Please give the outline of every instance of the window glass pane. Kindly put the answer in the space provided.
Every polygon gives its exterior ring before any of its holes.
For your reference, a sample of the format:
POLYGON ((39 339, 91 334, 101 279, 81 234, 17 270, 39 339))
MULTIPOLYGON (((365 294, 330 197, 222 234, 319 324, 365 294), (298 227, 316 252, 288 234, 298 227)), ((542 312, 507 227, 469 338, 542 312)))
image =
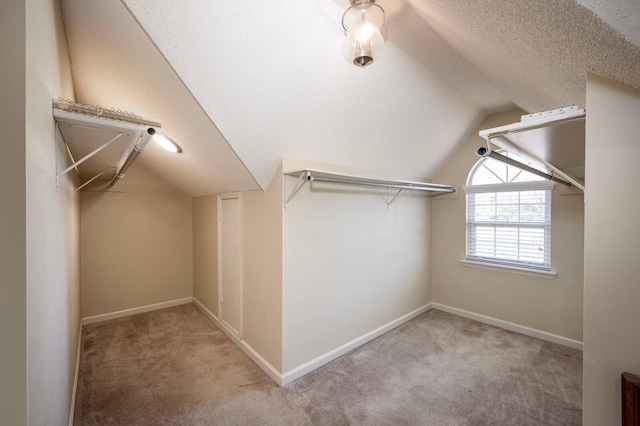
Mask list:
POLYGON ((519 206, 516 204, 499 204, 496 208, 496 220, 500 222, 513 223, 518 222, 519 214, 519 206))
POLYGON ((499 204, 519 204, 520 192, 500 192, 499 193, 495 193, 496 195, 498 205, 499 204))
POLYGON ((545 223, 545 209, 544 205, 536 204, 520 204, 520 222, 535 223, 545 223))
POLYGON ((482 205, 480 206, 476 205, 475 210, 475 221, 482 222, 492 222, 496 220, 496 212, 494 203, 489 205, 482 205))
MULTIPOLYGON (((542 181, 544 178, 497 160, 489 157, 480 160, 480 164, 477 168, 470 182, 473 185, 478 185, 520 182, 542 181)), ((507 152, 498 151, 500 154, 513 159, 519 162, 542 171, 547 172, 544 168, 532 162, 507 152)))
POLYGON ((545 203, 546 191, 544 190, 540 190, 538 191, 523 191, 519 194, 521 194, 521 203, 536 203, 543 204, 545 203))
POLYGON ((480 193, 474 194, 475 196, 475 201, 476 205, 482 205, 491 204, 491 205, 495 204, 496 200, 496 193, 492 192, 488 193, 480 193))
POLYGON ((478 168, 474 174, 472 184, 477 185, 505 183, 488 168, 483 164, 478 168))
MULTIPOLYGON (((471 192, 467 194, 467 257, 475 260, 501 262, 522 266, 550 269, 550 210, 551 196, 550 189, 533 190, 494 192, 471 192)), ((503 183, 540 181, 545 179, 493 159, 483 159, 474 168, 469 180, 471 186, 503 183)), ((522 159, 516 159, 526 164, 522 159)))
POLYGON ((518 203, 519 197, 519 192, 502 192, 500 193, 496 193, 496 204, 497 202, 496 211, 497 221, 511 223, 519 222, 519 207, 518 203))

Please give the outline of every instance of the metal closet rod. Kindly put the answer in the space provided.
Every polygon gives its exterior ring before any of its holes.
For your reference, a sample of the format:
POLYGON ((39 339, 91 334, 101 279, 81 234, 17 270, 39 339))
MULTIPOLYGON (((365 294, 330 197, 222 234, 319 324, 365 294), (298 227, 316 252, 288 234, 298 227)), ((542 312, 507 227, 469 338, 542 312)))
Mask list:
POLYGON ((314 176, 310 173, 307 173, 307 181, 312 181, 343 184, 380 187, 401 189, 420 190, 424 191, 437 192, 452 193, 456 190, 452 188, 432 185, 426 183, 418 185, 394 183, 390 183, 369 181, 352 180, 318 176, 314 176))
POLYGON ((571 186, 571 183, 567 182, 552 175, 543 172, 539 170, 517 161, 513 159, 500 154, 489 150, 485 147, 480 147, 477 151, 477 155, 481 157, 490 157, 505 163, 524 170, 531 173, 542 177, 557 183, 567 186, 571 186))
POLYGON ((157 131, 153 127, 149 127, 139 141, 135 145, 133 149, 129 155, 120 169, 116 173, 110 184, 112 186, 120 180, 124 175, 127 170, 144 150, 146 146, 151 140, 157 131))

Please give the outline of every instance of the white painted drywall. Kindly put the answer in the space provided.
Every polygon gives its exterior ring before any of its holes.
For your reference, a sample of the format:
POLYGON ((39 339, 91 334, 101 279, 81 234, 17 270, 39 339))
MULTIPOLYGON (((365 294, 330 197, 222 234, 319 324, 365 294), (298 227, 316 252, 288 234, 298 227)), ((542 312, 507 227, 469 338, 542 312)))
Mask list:
POLYGON ((553 280, 515 274, 510 272, 465 267, 460 262, 465 256, 466 233, 465 229, 466 199, 462 188, 472 167, 480 159, 475 154, 478 147, 486 145, 486 141, 478 136, 478 131, 519 121, 522 111, 516 110, 488 117, 446 164, 436 177, 435 181, 454 185, 459 189, 455 197, 446 196, 432 200, 433 301, 439 303, 581 341, 582 337, 583 263, 583 196, 580 191, 556 185, 552 197, 551 264, 557 275, 553 280))
POLYGON ((192 199, 167 181, 154 173, 137 161, 128 171, 124 179, 126 192, 81 191, 81 313, 84 318, 193 296, 193 270, 192 199))
POLYGON ((343 37, 340 20, 344 10, 329 0, 316 1, 280 0, 277 7, 266 2, 199 2, 179 3, 163 0, 127 0, 123 2, 221 132, 263 189, 268 187, 282 157, 306 158, 339 164, 348 158, 351 165, 393 173, 400 170, 409 175, 433 176, 442 162, 464 138, 469 126, 482 115, 481 110, 444 78, 439 77, 392 43, 388 43, 383 57, 373 66, 362 70, 345 61, 342 56, 343 37))
POLYGON ((241 194, 242 216, 243 290, 243 339, 276 369, 282 373, 282 338, 283 294, 282 281, 283 275, 282 232, 283 228, 282 205, 282 179, 281 168, 279 168, 267 191, 249 191, 241 194))
POLYGON ((0 18, 0 53, 3 62, 0 68, 0 144, 2 151, 0 159, 0 295, 0 338, 2 345, 0 352, 0 418, 9 424, 21 425, 27 423, 27 366, 26 241, 25 119, 26 61, 26 9, 24 0, 10 0, 3 2, 0 18))
POLYGON ((621 424, 621 374, 626 371, 640 375, 640 310, 637 305, 640 300, 640 270, 639 253, 640 227, 637 222, 640 215, 640 170, 638 163, 640 152, 640 91, 596 75, 589 75, 587 85, 586 182, 585 217, 584 348, 584 376, 583 421, 586 426, 621 424))
POLYGON ((149 144, 145 150, 145 154, 137 160, 191 196, 199 196, 231 191, 258 189, 257 184, 214 124, 205 113, 166 60, 161 54, 120 1, 61 0, 72 59, 75 89, 79 101, 132 111, 143 117, 160 121, 164 131, 184 149, 180 156, 173 155, 155 144, 149 144))
POLYGON ((28 408, 29 424, 38 425, 50 424, 60 425, 68 422, 76 359, 79 328, 79 230, 78 199, 74 192, 73 174, 56 179, 56 166, 66 164, 67 159, 64 147, 55 143, 55 127, 51 107, 52 98, 60 96, 74 98, 65 34, 58 0, 40 1, 26 0, 26 111, 26 196, 27 312, 28 408))
MULTIPOLYGON (((377 328, 425 305, 430 301, 431 211, 429 197, 420 192, 402 194, 387 209, 385 189, 325 184, 317 183, 311 189, 307 184, 288 204, 283 213, 283 374, 377 328)), ((318 164, 284 160, 284 170, 301 166, 314 167, 318 164)), ((288 194, 298 179, 287 176, 285 187, 288 194)), ((330 171, 353 173, 355 170, 335 167, 330 171)), ((328 165, 320 165, 325 171, 328 165)))
POLYGON ((217 195, 212 195, 193 198, 192 210, 193 224, 193 296, 210 311, 218 317, 218 201, 217 195))

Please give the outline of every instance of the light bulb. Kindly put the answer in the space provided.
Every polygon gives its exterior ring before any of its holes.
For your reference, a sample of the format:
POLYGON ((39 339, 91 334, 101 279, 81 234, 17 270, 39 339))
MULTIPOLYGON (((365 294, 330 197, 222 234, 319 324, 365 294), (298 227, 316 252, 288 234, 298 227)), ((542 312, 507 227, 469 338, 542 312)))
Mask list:
POLYGON ((181 153, 182 150, 177 143, 176 143, 165 135, 160 134, 156 134, 153 138, 155 142, 156 142, 163 148, 168 151, 175 153, 181 153))
POLYGON ((346 36, 343 48, 343 55, 347 61, 361 67, 368 66, 381 56, 384 50, 385 40, 381 33, 385 18, 383 9, 378 5, 370 1, 365 1, 355 4, 345 11, 342 21, 346 36))
POLYGON ((361 43, 365 43, 369 41, 371 39, 374 30, 371 24, 367 23, 365 23, 359 28, 356 34, 356 40, 361 43))

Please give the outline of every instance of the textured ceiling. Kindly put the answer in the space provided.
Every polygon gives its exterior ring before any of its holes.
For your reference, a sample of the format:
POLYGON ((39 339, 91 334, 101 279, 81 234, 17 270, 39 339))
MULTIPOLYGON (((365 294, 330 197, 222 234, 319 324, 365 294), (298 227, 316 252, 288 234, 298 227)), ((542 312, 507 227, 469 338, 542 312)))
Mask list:
POLYGON ((126 109, 162 121, 169 134, 184 147, 184 155, 169 157, 154 147, 140 157, 146 164, 191 195, 226 192, 268 186, 280 160, 285 156, 380 171, 399 178, 432 177, 484 115, 518 106, 530 112, 574 104, 585 106, 585 79, 589 70, 640 88, 640 49, 638 45, 638 1, 558 0, 502 0, 471 2, 467 0, 377 0, 388 12, 389 41, 383 58, 363 71, 341 59, 342 30, 340 24, 345 0, 281 0, 275 4, 268 2, 141 0, 102 1, 62 0, 78 100, 126 109))
POLYGON ((481 118, 481 110, 469 99, 390 42, 382 60, 365 70, 354 67, 342 59, 341 48, 343 37, 340 21, 343 10, 330 0, 310 1, 280 0, 276 8, 271 2, 224 2, 196 1, 187 3, 170 0, 126 0, 125 3, 251 171, 263 188, 269 185, 281 157, 299 158, 376 170, 402 176, 432 176, 464 137, 469 127, 481 118))
POLYGON ((618 0, 614 1, 608 0, 577 0, 579 4, 583 5, 591 10, 615 30, 636 46, 640 46, 640 5, 638 0, 618 0))
MULTIPOLYGON (((407 0, 413 9, 456 50, 487 77, 520 108, 530 112, 545 110, 575 104, 585 107, 587 72, 594 72, 636 87, 640 87, 640 48, 630 42, 609 26, 589 9, 578 4, 573 0, 540 0, 533 2, 528 0, 480 1, 456 0, 407 0)), ((640 4, 637 0, 621 0, 638 14, 640 4)), ((614 8, 620 0, 611 1, 607 4, 614 8)), ((635 32, 637 38, 640 29, 636 25, 635 32)), ((601 2, 586 0, 593 4, 601 2)))
POLYGON ((163 123, 163 130, 183 148, 184 152, 178 155, 167 152, 154 143, 149 144, 138 160, 191 196, 234 191, 258 189, 257 183, 217 129, 124 7, 117 1, 62 0, 62 5, 71 59, 76 97, 78 101, 131 111, 146 118, 158 120, 163 123))

